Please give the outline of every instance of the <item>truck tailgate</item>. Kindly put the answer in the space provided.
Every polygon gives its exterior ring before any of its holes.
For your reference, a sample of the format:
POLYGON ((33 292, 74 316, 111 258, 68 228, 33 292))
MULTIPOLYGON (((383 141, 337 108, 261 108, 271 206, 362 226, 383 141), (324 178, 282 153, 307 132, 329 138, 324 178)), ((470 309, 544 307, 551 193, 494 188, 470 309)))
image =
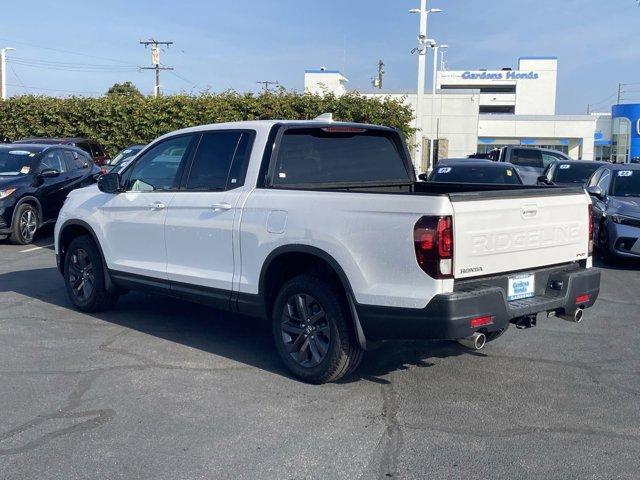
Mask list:
POLYGON ((479 192, 475 194, 450 194, 454 212, 454 278, 464 278, 516 271, 586 259, 588 255, 589 233, 589 200, 584 192, 574 189, 543 190, 536 189, 517 192, 479 192))

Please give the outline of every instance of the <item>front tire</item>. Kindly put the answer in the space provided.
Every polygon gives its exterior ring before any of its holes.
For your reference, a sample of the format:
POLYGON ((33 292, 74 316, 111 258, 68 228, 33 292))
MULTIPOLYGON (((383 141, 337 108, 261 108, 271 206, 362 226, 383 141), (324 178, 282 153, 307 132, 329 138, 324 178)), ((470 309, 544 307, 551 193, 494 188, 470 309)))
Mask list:
POLYGON ((19 205, 15 213, 10 238, 11 243, 19 245, 26 245, 32 243, 36 235, 39 225, 39 218, 38 211, 32 204, 24 203, 19 205))
POLYGON ((272 313, 272 329, 277 350, 286 366, 293 375, 302 380, 310 383, 319 384, 335 381, 354 370, 361 361, 363 352, 356 339, 350 315, 343 296, 334 286, 318 278, 308 275, 301 275, 290 280, 283 285, 276 298, 272 313))
POLYGON ((74 239, 67 250, 64 260, 64 277, 67 293, 71 301, 76 308, 84 312, 93 313, 107 310, 113 307, 117 301, 119 295, 108 292, 105 287, 105 281, 102 257, 93 239, 88 236, 81 236, 74 239))

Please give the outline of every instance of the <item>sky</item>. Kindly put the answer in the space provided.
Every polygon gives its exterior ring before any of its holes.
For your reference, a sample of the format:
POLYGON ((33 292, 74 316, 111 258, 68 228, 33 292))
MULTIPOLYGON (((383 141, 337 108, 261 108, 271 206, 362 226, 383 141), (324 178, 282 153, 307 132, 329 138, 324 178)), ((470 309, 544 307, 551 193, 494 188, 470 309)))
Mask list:
MULTIPOLYGON (((55 95, 101 95, 115 82, 131 81, 145 94, 153 92, 153 72, 136 68, 150 65, 152 55, 138 41, 152 38, 176 42, 161 53, 161 62, 176 69, 161 73, 161 83, 166 93, 236 90, 240 92, 260 90, 259 80, 279 81, 287 90, 303 90, 304 70, 322 67, 341 70, 350 81, 349 88, 363 92, 372 91, 371 80, 381 58, 385 63, 384 92, 408 92, 416 90, 417 57, 410 52, 417 44, 418 16, 407 11, 420 5, 418 0, 124 0, 90 1, 0 0, 0 47, 14 47, 17 51, 8 53, 7 83, 9 95, 32 93, 55 95)), ((633 32, 640 26, 640 8, 634 0, 429 0, 429 7, 445 10, 430 16, 428 36, 448 45, 447 68, 451 70, 516 67, 519 56, 558 56, 559 64, 557 114, 584 114, 589 103, 592 111, 608 111, 616 96, 618 83, 628 84, 623 89, 623 101, 640 101, 640 48, 633 32)))

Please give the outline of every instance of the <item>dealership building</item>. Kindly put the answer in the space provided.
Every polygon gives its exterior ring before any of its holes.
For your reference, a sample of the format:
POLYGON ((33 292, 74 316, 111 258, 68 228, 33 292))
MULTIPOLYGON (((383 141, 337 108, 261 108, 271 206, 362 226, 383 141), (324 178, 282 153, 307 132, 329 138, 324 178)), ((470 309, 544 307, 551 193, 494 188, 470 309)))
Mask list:
MULTIPOLYGON (((615 122, 610 113, 589 115, 556 115, 558 61, 557 57, 521 57, 515 68, 438 71, 436 95, 426 94, 423 101, 422 135, 424 144, 422 164, 426 167, 431 137, 437 139, 438 157, 463 157, 476 152, 482 153, 506 145, 521 145, 555 149, 563 152, 575 159, 609 159, 611 155, 611 127, 615 122)), ((347 79, 338 71, 310 70, 305 73, 305 90, 311 92, 330 91, 339 95, 346 92, 347 79)), ((373 97, 389 97, 402 99, 415 110, 416 92, 382 92, 366 93, 373 97)), ((629 126, 624 122, 620 129, 629 126)))

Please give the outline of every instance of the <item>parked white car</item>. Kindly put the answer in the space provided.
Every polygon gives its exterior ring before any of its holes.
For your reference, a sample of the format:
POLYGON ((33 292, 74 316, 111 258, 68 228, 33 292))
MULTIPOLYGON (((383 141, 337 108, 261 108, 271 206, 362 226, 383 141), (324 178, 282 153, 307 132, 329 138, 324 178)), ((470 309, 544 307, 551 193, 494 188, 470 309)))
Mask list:
POLYGON ((121 172, 102 175, 97 186, 74 191, 64 205, 55 229, 56 253, 71 301, 80 311, 95 312, 113 306, 119 295, 130 289, 140 289, 202 302, 227 310, 267 318, 272 322, 275 344, 286 366, 298 377, 315 384, 335 380, 353 370, 361 360, 363 350, 389 339, 440 339, 463 340, 475 349, 500 336, 512 322, 522 327, 535 325, 535 314, 545 311, 578 321, 584 308, 592 306, 599 293, 600 273, 592 267, 590 199, 583 190, 515 185, 432 184, 417 181, 401 134, 388 127, 319 121, 257 121, 200 126, 168 134, 150 144, 121 172))

